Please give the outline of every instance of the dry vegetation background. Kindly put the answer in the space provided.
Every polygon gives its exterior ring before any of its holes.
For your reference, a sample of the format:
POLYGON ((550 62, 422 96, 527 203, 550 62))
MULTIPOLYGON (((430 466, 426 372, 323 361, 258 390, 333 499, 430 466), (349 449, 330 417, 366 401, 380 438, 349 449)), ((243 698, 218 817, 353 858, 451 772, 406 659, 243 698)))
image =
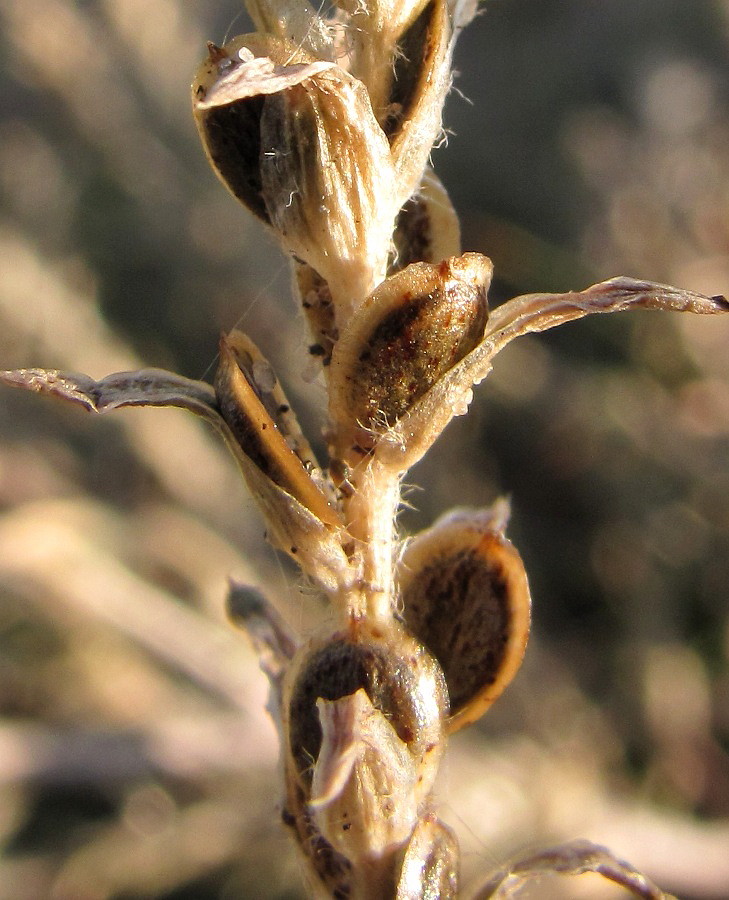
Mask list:
MULTIPOLYGON (((585 320, 544 337, 523 339, 500 358, 465 419, 458 420, 415 472, 403 528, 415 531, 453 503, 485 504, 507 491, 513 503, 512 535, 526 559, 533 586, 535 631, 522 673, 482 723, 454 738, 439 789, 443 815, 461 834, 467 880, 488 871, 516 851, 579 836, 607 844, 682 898, 729 898, 729 321, 647 314, 585 320)), ((228 575, 260 585, 286 603, 291 621, 306 627, 306 605, 263 540, 261 521, 225 453, 205 427, 175 411, 133 410, 98 419, 53 402, 3 389, 0 408, 0 900, 300 898, 296 861, 277 818, 276 735, 263 709, 267 689, 245 638, 225 624, 222 608, 228 575)), ((209 376, 219 331, 240 324, 270 354, 312 434, 320 431, 323 389, 312 379, 299 317, 290 303, 286 262, 207 170, 189 111, 188 85, 205 43, 246 29, 237 0, 0 0, 0 368, 39 364, 101 375, 143 364, 169 367, 198 378, 209 376)), ((453 134, 434 160, 463 217, 464 247, 492 255, 498 276, 492 303, 520 292, 576 288, 621 273, 714 293, 729 291, 729 2, 715 0, 490 0, 457 49, 460 76, 445 115, 453 134)), ((543 882, 531 896, 618 897, 589 879, 555 887, 543 882)))

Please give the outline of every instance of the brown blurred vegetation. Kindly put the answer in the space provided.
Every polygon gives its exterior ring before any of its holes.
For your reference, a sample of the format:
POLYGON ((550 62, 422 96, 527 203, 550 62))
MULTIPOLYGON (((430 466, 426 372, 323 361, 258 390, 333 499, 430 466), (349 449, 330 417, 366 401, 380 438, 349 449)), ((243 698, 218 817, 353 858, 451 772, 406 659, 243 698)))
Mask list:
MULTIPOLYGON (((504 492, 513 500, 512 535, 527 563, 533 587, 535 630, 522 673, 482 723, 454 738, 439 790, 443 813, 461 834, 467 880, 478 877, 518 850, 582 836, 606 844, 683 899, 729 897, 729 322, 645 313, 589 320, 513 344, 478 391, 469 416, 457 420, 415 472, 402 528, 416 531, 453 504, 486 504, 504 492)), ((301 897, 295 859, 277 818, 276 736, 264 710, 266 688, 245 638, 225 624, 222 609, 228 575, 265 587, 304 629, 308 613, 292 572, 267 549, 255 510, 225 453, 205 428, 175 412, 132 410, 99 420, 55 403, 3 390, 0 404, 0 900, 194 899, 301 897)), ((311 437, 321 432, 323 389, 309 378, 301 321, 289 298, 287 266, 275 247, 214 180, 198 147, 187 89, 205 41, 246 29, 235 0, 0 0, 0 367, 41 365, 102 374, 143 364, 165 366, 196 378, 209 377, 219 331, 239 324, 271 355, 311 437)), ((621 273, 711 293, 729 292, 729 2, 717 0, 490 0, 457 49, 459 76, 445 116, 451 136, 433 159, 463 217, 464 247, 491 254, 497 267, 493 304, 519 292, 576 288, 621 273)), ((533 896, 618 896, 588 879, 536 889, 533 896)))

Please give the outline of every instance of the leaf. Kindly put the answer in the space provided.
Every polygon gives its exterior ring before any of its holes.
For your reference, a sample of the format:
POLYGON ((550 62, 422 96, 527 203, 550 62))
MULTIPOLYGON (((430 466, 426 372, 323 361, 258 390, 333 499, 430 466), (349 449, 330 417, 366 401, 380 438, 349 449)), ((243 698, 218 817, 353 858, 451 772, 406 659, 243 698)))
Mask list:
POLYGON ((32 368, 0 372, 0 382, 34 392, 52 395, 81 405, 89 411, 100 413, 126 406, 171 406, 190 410, 219 427, 222 420, 218 411, 214 390, 209 384, 185 378, 163 370, 151 368, 130 372, 115 373, 97 381, 86 375, 50 370, 32 368))
POLYGON ((642 308, 710 315, 729 312, 729 303, 723 295, 711 297, 671 286, 628 278, 623 276, 594 285, 581 292, 570 292, 562 294, 529 294, 514 298, 493 311, 487 330, 487 339, 494 340, 494 354, 513 338, 526 333, 544 331, 561 324, 597 313, 609 313, 642 308))
POLYGON ((212 386, 162 370, 154 369, 117 373, 96 381, 88 376, 54 370, 24 369, 0 372, 0 382, 39 393, 45 393, 79 404, 89 411, 100 413, 126 406, 147 406, 176 407, 189 410, 209 422, 220 432, 236 459, 248 486, 266 518, 270 542, 295 560, 306 574, 314 580, 326 591, 332 593, 347 582, 348 562, 343 550, 340 531, 324 523, 297 499, 271 480, 242 449, 219 410, 212 386))
POLYGON ((440 379, 382 438, 376 449, 376 454, 383 463, 397 465, 402 473, 418 461, 441 433, 453 417, 465 413, 472 398, 472 386, 483 380, 491 369, 495 355, 515 338, 528 333, 542 332, 554 327, 592 314, 617 312, 634 309, 653 309, 711 315, 729 312, 729 303, 724 296, 708 296, 670 286, 623 277, 618 277, 589 287, 581 292, 569 292, 561 294, 529 294, 512 299, 491 312, 483 341, 467 356, 440 379), (411 440, 414 434, 420 435, 418 441, 411 440))
POLYGON ((472 895, 473 900, 484 900, 513 897, 529 880, 551 874, 574 876, 589 873, 597 874, 624 887, 635 896, 649 900, 669 900, 670 896, 661 891, 655 884, 627 863, 617 858, 606 848, 588 841, 574 841, 519 858, 493 875, 488 882, 472 895))

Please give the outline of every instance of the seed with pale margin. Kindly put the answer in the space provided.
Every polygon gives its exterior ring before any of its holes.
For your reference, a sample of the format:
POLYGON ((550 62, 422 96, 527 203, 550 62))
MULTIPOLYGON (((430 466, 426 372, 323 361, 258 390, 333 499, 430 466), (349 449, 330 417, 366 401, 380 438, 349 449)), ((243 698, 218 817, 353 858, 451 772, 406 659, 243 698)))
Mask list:
MULTIPOLYGON (((241 349, 244 336, 234 332, 230 339, 222 337, 220 343, 220 363, 216 374, 215 389, 220 411, 242 451, 269 479, 297 500, 324 523, 335 526, 342 524, 338 514, 314 481, 302 461, 291 448, 262 400, 262 393, 251 372, 247 372, 244 363, 247 354, 237 354, 241 349)), ((290 421, 288 403, 285 413, 281 413, 281 422, 290 421)), ((248 340, 244 346, 249 352, 256 347, 248 340)))
MULTIPOLYGON (((436 265, 415 263, 387 279, 368 297, 343 332, 333 351, 330 377, 331 417, 342 427, 352 426, 370 434, 372 447, 377 435, 383 433, 408 411, 444 375, 474 348, 482 338, 488 316, 487 291, 492 270, 491 261, 479 254, 467 253, 460 257, 448 259, 436 265)), ((359 446, 367 446, 366 434, 358 434, 359 446)))
POLYGON ((519 553, 498 527, 492 529, 487 513, 473 512, 448 517, 411 541, 400 562, 400 587, 406 625, 437 659, 444 671, 449 692, 451 709, 448 731, 453 732, 479 719, 511 681, 521 665, 530 628, 530 597, 526 573, 519 553))

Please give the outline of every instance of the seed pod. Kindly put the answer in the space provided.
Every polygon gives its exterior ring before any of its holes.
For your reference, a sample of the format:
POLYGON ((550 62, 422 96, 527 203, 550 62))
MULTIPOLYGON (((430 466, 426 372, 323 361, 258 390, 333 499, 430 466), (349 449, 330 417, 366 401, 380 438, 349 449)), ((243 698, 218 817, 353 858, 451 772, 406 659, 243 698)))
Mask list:
POLYGON ((490 261, 479 254, 467 253, 461 257, 448 259, 436 265, 417 263, 390 277, 368 298, 343 332, 333 350, 330 374, 330 414, 338 430, 335 455, 347 461, 352 445, 371 450, 382 435, 423 397, 435 383, 478 344, 483 335, 488 315, 487 290, 492 269, 490 261))
POLYGON ((321 521, 332 526, 340 525, 341 521, 334 507, 313 479, 312 474, 318 470, 311 450, 269 365, 250 339, 239 332, 233 332, 230 336, 221 338, 219 367, 217 371, 215 388, 220 411, 242 451, 268 479, 295 498, 321 521))
POLYGON ((432 815, 422 816, 416 827, 405 852, 397 883, 396 900, 423 900, 423 898, 438 898, 438 900, 454 900, 458 895, 459 850, 455 833, 432 815))
POLYGON ((427 167, 417 192, 408 200, 399 213, 393 237, 394 252, 388 271, 389 276, 415 262, 437 263, 442 260, 460 255, 461 250, 459 220, 445 188, 433 171, 427 167))
POLYGON ((442 108, 451 86, 451 74, 450 59, 453 47, 453 33, 446 0, 430 0, 399 41, 399 52, 395 58, 392 84, 389 100, 389 116, 383 126, 390 142, 398 186, 403 192, 401 203, 416 189, 420 181, 433 145, 441 130, 442 108))
POLYGON ((445 684, 439 667, 428 653, 401 628, 393 624, 387 635, 361 621, 350 629, 313 641, 300 655, 288 677, 285 731, 289 811, 296 817, 309 816, 328 843, 340 854, 353 862, 386 856, 409 840, 423 802, 431 790, 443 748, 443 722, 447 712, 445 684))
POLYGON ((399 566, 399 579, 404 621, 413 634, 424 643, 443 668, 449 692, 451 709, 448 731, 453 732, 477 720, 499 696, 515 675, 522 662, 530 627, 530 596, 525 570, 519 553, 503 533, 508 510, 501 502, 493 510, 455 512, 441 519, 432 528, 413 539, 402 556, 399 566))
POLYGON ((259 218, 267 224, 271 222, 264 195, 260 168, 263 151, 260 130, 260 121, 266 98, 286 89, 300 80, 331 68, 331 64, 314 60, 286 41, 258 34, 249 34, 236 37, 222 48, 209 43, 209 55, 196 70, 192 85, 193 113, 204 148, 212 168, 226 187, 259 218))
POLYGON ((345 308, 345 316, 383 279, 394 219, 402 203, 394 192, 394 172, 387 139, 376 121, 365 86, 333 63, 314 59, 286 41, 268 36, 244 35, 222 48, 213 47, 193 82, 193 108, 201 138, 213 168, 232 193, 277 233, 287 250, 313 267, 328 284, 334 298, 345 308))

